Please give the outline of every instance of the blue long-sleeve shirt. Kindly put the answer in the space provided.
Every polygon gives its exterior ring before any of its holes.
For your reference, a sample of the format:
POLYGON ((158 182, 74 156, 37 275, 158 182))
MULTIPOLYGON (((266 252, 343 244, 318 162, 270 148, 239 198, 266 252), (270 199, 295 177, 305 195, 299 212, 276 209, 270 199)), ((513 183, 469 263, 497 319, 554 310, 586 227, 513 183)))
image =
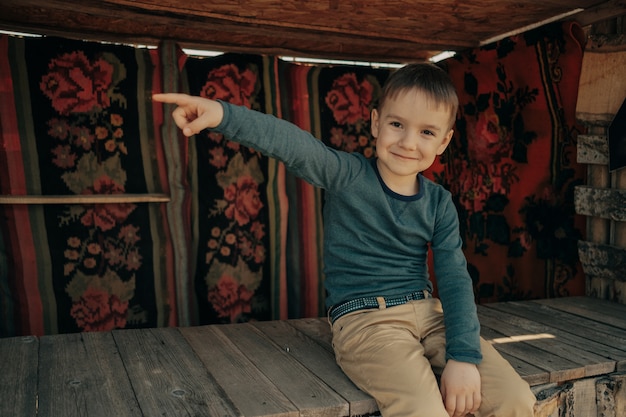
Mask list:
POLYGON ((449 192, 442 187, 419 174, 419 193, 412 196, 399 195, 387 187, 377 171, 375 159, 367 159, 361 154, 338 151, 328 147, 309 133, 286 121, 239 106, 223 103, 225 117, 215 130, 222 133, 228 138, 282 161, 293 174, 325 190, 324 221, 324 269, 327 307, 346 301, 367 296, 398 296, 425 289, 432 289, 427 264, 428 245, 432 248, 439 296, 443 306, 446 331, 446 357, 460 361, 478 364, 482 358, 479 345, 479 325, 474 301, 472 282, 468 273, 459 232, 458 215, 449 192))

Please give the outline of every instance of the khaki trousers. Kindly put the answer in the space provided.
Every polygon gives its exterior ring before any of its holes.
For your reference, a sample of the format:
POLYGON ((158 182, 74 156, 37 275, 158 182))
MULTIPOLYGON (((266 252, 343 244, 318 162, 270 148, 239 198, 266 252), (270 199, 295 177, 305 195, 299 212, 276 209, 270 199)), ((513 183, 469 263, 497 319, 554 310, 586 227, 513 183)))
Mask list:
MULTIPOLYGON (((383 417, 449 417, 443 404, 436 375, 440 375, 445 365, 445 333, 441 303, 436 297, 423 300, 412 301, 403 305, 375 310, 362 310, 342 316, 332 325, 333 345, 337 362, 349 378, 361 389, 374 397, 383 417)), ((528 385, 492 346, 481 338, 483 360, 478 367, 481 377, 481 405, 475 417, 532 417, 535 398, 528 385)))

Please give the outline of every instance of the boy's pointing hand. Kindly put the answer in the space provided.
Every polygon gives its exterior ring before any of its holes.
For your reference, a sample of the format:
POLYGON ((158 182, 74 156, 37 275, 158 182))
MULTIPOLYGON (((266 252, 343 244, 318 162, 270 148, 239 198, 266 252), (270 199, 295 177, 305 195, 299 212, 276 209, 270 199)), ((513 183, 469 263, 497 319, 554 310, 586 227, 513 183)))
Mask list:
POLYGON ((172 116, 176 124, 182 131, 185 136, 188 137, 198 133, 207 128, 215 128, 221 123, 224 113, 222 105, 216 101, 200 97, 174 93, 169 93, 165 94, 154 94, 152 97, 154 101, 171 104, 175 104, 178 107, 172 112, 172 116))

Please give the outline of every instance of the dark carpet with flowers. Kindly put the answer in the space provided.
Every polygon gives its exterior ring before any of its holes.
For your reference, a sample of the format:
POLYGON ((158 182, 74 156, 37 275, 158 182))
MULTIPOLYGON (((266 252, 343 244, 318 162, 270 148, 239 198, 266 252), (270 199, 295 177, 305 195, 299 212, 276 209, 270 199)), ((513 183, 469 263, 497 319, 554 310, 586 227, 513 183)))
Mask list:
MULTIPOLYGON (((154 50, 57 38, 25 39, 4 35, 0 39, 0 194, 14 196, 168 195, 168 203, 125 202, 118 203, 0 204, 0 336, 54 333, 324 316, 322 225, 323 192, 291 176, 279 162, 206 131, 188 140, 171 124, 170 109, 150 101, 153 91, 178 91, 225 100, 292 121, 332 147, 373 157, 376 148, 369 129, 370 112, 391 69, 343 65, 300 65, 261 55, 226 54, 209 58, 188 57, 174 44, 165 42, 154 50)), ((453 57, 440 64, 451 74, 461 100, 453 143, 427 175, 450 189, 457 204, 468 264, 479 302, 584 294, 584 277, 577 258, 576 241, 583 237, 584 220, 573 214, 573 187, 583 182, 585 169, 575 163, 576 120, 575 109, 582 52, 580 27, 572 24, 555 24, 453 57)))

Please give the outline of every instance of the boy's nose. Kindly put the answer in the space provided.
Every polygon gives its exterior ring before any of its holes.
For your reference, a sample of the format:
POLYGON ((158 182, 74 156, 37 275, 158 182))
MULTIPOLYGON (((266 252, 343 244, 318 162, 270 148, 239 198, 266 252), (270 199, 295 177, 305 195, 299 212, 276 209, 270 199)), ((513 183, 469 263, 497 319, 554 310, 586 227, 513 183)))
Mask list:
POLYGON ((404 137, 400 140, 399 145, 403 148, 409 150, 416 150, 417 148, 418 139, 416 135, 411 134, 407 134, 403 136, 404 137))

